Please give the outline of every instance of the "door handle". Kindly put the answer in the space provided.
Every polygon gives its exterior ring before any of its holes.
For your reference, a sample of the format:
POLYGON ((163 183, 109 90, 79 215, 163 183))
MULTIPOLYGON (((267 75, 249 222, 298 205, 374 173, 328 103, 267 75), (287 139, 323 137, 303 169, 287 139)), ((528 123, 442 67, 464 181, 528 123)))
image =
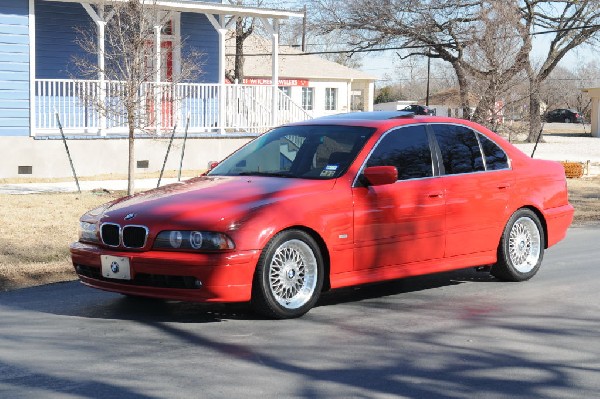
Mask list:
POLYGON ((435 193, 431 193, 427 195, 430 198, 443 198, 443 192, 439 192, 435 193))
POLYGON ((502 183, 497 186, 498 189, 503 190, 509 188, 510 188, 510 183, 502 183))

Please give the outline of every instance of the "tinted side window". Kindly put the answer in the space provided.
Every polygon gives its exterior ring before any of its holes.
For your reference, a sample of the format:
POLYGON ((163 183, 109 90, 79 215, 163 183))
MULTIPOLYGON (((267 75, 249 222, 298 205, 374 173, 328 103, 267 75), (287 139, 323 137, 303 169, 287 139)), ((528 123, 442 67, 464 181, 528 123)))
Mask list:
POLYGON ((455 174, 476 172, 485 170, 481 152, 477 138, 474 131, 466 127, 457 125, 435 124, 431 124, 441 152, 445 171, 445 174, 455 174))
POLYGON ((486 166, 486 170, 492 170, 507 169, 509 168, 507 155, 498 145, 484 135, 479 134, 479 138, 481 145, 485 158, 486 166))
POLYGON ((398 171, 398 180, 429 177, 433 176, 432 158, 425 126, 421 126, 412 126, 400 128, 389 133, 381 140, 373 152, 367 163, 367 167, 372 166, 395 166, 398 171))

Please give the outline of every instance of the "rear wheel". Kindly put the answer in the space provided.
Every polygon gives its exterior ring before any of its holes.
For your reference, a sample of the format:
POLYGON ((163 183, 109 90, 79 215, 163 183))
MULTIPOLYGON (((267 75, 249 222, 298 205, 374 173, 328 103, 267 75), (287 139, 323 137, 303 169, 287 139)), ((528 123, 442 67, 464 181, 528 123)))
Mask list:
POLYGON ((260 256, 253 282, 252 305, 256 311, 268 317, 282 319, 299 317, 309 311, 314 305, 318 299, 323 285, 323 260, 318 245, 310 235, 300 230, 287 230, 276 235, 267 245, 260 256))
POLYGON ((544 234, 539 218, 534 212, 528 209, 520 209, 511 216, 504 230, 498 250, 498 259, 496 264, 492 266, 491 273, 497 278, 508 281, 521 281, 528 280, 536 274, 541 265, 543 257, 545 245, 544 234))

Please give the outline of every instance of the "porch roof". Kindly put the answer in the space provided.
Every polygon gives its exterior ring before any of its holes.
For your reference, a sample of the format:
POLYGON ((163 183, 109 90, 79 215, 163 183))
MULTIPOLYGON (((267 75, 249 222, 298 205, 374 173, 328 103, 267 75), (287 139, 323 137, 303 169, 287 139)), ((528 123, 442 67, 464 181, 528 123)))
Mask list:
MULTIPOLYGON (((145 5, 150 5, 165 10, 220 15, 226 15, 248 17, 283 19, 287 19, 291 17, 304 17, 303 13, 299 12, 271 9, 222 4, 218 3, 211 3, 189 0, 147 0, 145 5)), ((99 4, 109 4, 112 2, 126 2, 129 0, 111 0, 107 1, 89 0, 42 0, 45 1, 64 2, 96 5, 99 4)))

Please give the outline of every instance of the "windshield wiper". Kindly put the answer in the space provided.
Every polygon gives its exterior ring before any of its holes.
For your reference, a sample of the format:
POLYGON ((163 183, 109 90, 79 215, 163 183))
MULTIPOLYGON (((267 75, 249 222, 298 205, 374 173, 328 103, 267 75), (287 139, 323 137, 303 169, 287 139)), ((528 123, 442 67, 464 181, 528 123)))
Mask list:
POLYGON ((270 172, 252 171, 248 171, 246 172, 242 172, 238 173, 238 176, 261 176, 278 177, 291 178, 296 177, 288 172, 270 172))

